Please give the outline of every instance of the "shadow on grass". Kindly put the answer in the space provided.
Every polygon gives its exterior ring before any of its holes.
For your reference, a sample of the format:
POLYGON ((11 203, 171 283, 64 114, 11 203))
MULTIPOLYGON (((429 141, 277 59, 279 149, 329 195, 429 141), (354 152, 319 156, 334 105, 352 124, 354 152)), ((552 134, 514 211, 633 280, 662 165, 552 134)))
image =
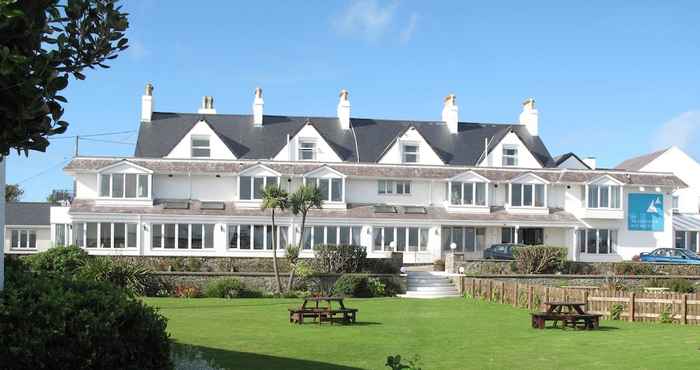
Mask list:
POLYGON ((604 326, 600 325, 597 329, 593 329, 593 330, 577 328, 577 329, 566 327, 568 328, 563 328, 560 326, 546 326, 544 330, 557 330, 561 331, 582 332, 587 332, 606 331, 610 331, 619 330, 619 328, 618 327, 608 326, 604 326))
POLYGON ((320 370, 356 370, 360 368, 301 359, 289 358, 260 354, 219 349, 200 346, 194 346, 179 344, 175 344, 173 348, 176 351, 183 350, 187 347, 202 353, 204 359, 211 361, 218 367, 222 367, 226 369, 254 369, 285 370, 309 369, 320 370))

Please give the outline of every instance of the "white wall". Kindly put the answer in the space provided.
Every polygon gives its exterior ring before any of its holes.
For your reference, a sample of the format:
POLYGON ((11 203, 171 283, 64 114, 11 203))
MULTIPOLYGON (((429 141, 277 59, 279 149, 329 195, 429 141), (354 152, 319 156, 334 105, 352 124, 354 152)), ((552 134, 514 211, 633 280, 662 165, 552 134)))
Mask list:
POLYGON ((698 213, 698 206, 700 199, 700 164, 680 149, 674 146, 670 148, 660 156, 641 169, 641 171, 660 172, 672 172, 687 184, 688 188, 676 190, 673 194, 679 196, 679 212, 684 213, 698 213))
POLYGON ((574 157, 570 155, 565 161, 561 163, 557 166, 558 168, 573 169, 588 169, 588 167, 583 163, 574 157))
POLYGON ((502 163, 503 145, 512 145, 517 147, 518 151, 518 167, 523 168, 543 168, 540 164, 516 134, 510 131, 496 146, 487 156, 486 160, 482 160, 479 166, 484 167, 503 167, 502 163))
POLYGON ((236 159, 235 155, 228 148, 214 131, 203 121, 199 121, 183 138, 171 151, 165 158, 191 158, 191 139, 192 135, 197 135, 208 136, 210 140, 210 159, 236 159))
POLYGON ((321 162, 340 162, 342 161, 335 152, 315 128, 311 125, 305 125, 294 137, 289 139, 289 141, 274 158, 274 160, 287 161, 300 160, 298 150, 300 141, 313 141, 316 145, 316 161, 321 162))
POLYGON ((236 178, 232 176, 222 176, 218 178, 213 175, 174 175, 170 177, 167 175, 153 175, 153 190, 154 198, 159 199, 194 199, 206 201, 233 201, 237 195, 237 185, 236 178))
POLYGON ((406 144, 411 145, 418 145, 419 147, 418 164, 429 165, 443 165, 444 163, 418 131, 414 128, 410 128, 396 141, 392 145, 389 149, 379 161, 379 163, 386 164, 399 164, 403 162, 402 153, 402 145, 406 144))
MULTIPOLYGON (((349 203, 382 203, 398 205, 421 205, 426 206, 430 204, 430 182, 426 181, 411 181, 411 195, 383 194, 378 194, 378 180, 370 179, 346 179, 347 190, 346 195, 346 201, 349 203)), ((406 181, 397 178, 396 181, 406 181)), ((444 195, 444 190, 440 192, 444 195)), ((437 190, 433 187, 433 191, 437 190)))
POLYGON ((76 183, 76 190, 75 199, 92 199, 97 198, 98 194, 97 174, 93 173, 81 173, 74 176, 76 183))

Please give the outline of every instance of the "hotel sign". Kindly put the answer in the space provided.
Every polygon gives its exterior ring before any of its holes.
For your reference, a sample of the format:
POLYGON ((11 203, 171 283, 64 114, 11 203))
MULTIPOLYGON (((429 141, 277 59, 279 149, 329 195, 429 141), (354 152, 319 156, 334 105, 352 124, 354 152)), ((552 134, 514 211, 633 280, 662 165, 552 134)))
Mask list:
POLYGON ((664 231, 664 206, 663 202, 664 198, 663 194, 659 193, 631 193, 628 197, 628 230, 633 231, 664 231))

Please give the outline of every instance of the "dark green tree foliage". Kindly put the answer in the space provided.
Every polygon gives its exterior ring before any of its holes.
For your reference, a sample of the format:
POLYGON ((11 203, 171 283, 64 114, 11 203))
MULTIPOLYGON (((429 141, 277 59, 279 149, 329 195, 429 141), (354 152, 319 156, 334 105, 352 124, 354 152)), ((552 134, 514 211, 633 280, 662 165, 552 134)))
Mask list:
POLYGON ((17 184, 7 184, 5 187, 5 201, 8 202, 19 202, 24 194, 24 190, 17 184))
POLYGON ((124 32, 128 26, 127 14, 121 12, 116 0, 70 0, 66 1, 52 0, 0 0, 0 156, 7 156, 12 148, 27 155, 30 150, 45 151, 49 143, 46 137, 65 132, 69 124, 62 119, 64 110, 61 104, 68 101, 59 93, 68 86, 70 76, 81 80, 85 78, 84 69, 107 68, 106 61, 117 57, 118 53, 128 47, 124 32))

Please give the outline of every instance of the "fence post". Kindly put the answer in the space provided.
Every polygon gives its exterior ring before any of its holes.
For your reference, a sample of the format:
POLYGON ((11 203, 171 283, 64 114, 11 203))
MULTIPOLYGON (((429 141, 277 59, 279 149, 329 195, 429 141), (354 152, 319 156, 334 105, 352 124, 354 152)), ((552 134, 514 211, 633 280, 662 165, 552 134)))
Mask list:
POLYGON ((460 294, 462 294, 464 296, 466 292, 466 286, 465 281, 466 277, 462 276, 460 278, 460 294))
POLYGON ((494 294, 493 289, 493 280, 489 280, 489 292, 488 290, 489 297, 488 297, 490 302, 494 301, 493 300, 493 292, 494 294))
POLYGON ((476 280, 475 278, 471 278, 471 296, 473 299, 477 297, 475 295, 476 289, 476 280))
POLYGON ((513 307, 518 307, 518 293, 519 287, 517 281, 514 283, 513 298, 513 307))
POLYGON ((501 282, 500 302, 502 304, 504 304, 505 300, 505 282, 501 282))
POLYGON ((688 299, 688 295, 687 294, 683 294, 682 298, 681 313, 681 320, 682 324, 686 325, 688 323, 687 320, 687 308, 688 302, 687 304, 688 299))
POLYGON ((589 294, 587 290, 586 289, 583 293, 583 294, 584 312, 588 312, 589 308, 588 307, 588 296, 589 294))
POLYGON ((635 311, 635 294, 633 291, 630 295, 630 308, 629 313, 630 311, 629 320, 630 321, 634 321, 635 311))
POLYGON ((544 302, 548 302, 551 300, 549 299, 550 293, 550 289, 549 287, 545 287, 545 288, 544 302))
POLYGON ((482 279, 479 279, 478 282, 478 294, 480 299, 482 299, 482 290, 483 292, 482 285, 482 279))
POLYGON ((533 286, 529 285, 528 286, 528 294, 527 298, 528 302, 527 301, 527 306, 529 310, 532 310, 533 300, 533 286))

